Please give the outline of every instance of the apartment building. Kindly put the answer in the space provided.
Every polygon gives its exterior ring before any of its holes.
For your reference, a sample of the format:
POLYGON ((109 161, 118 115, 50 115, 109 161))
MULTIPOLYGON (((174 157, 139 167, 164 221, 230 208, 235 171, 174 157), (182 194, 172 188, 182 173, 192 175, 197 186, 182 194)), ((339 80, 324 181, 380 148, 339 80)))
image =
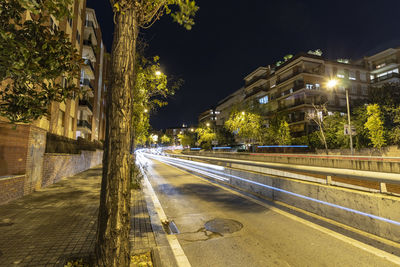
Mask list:
MULTIPOLYGON (((52 102, 49 108, 49 114, 31 123, 31 125, 39 128, 51 133, 71 138, 76 138, 77 111, 78 99, 69 99, 62 103, 52 102)), ((82 41, 80 37, 83 30, 85 9, 86 9, 86 1, 75 1, 70 7, 72 11, 73 17, 67 20, 59 21, 52 17, 50 18, 49 25, 52 28, 57 27, 66 33, 71 43, 75 45, 75 47, 80 54, 82 53, 82 41)), ((74 79, 75 84, 79 82, 79 76, 74 79)), ((26 13, 27 19, 30 19, 30 15, 26 13)))
POLYGON ((203 112, 199 115, 198 120, 199 124, 205 124, 207 123, 216 124, 217 119, 217 115, 221 112, 218 111, 214 108, 210 108, 203 112))
POLYGON ((385 83, 396 82, 400 82, 399 66, 400 60, 400 48, 390 48, 385 50, 374 55, 368 57, 364 57, 363 62, 368 69, 370 73, 370 80, 372 86, 380 86, 385 83))
POLYGON ((84 28, 82 37, 83 41, 82 56, 84 63, 81 70, 80 85, 82 89, 85 93, 83 97, 79 100, 79 104, 77 114, 77 129, 76 133, 77 137, 81 137, 90 140, 104 140, 103 126, 105 118, 104 113, 105 112, 104 105, 105 90, 106 86, 105 84, 106 70, 105 63, 106 59, 106 50, 102 38, 102 34, 94 10, 86 7, 84 28))
POLYGON ((218 114, 216 114, 216 125, 219 126, 223 126, 225 123, 229 118, 231 112, 234 107, 235 106, 242 102, 245 96, 244 89, 245 89, 243 86, 242 88, 234 92, 228 96, 217 103, 216 112, 218 112, 218 114))
MULTIPOLYGON (((217 109, 220 113, 217 117, 217 124, 222 126, 234 104, 240 103, 249 105, 260 104, 263 116, 267 119, 278 114, 285 116, 290 126, 293 136, 300 136, 312 131, 310 123, 306 118, 306 114, 314 111, 314 105, 327 103, 328 112, 346 112, 346 89, 348 89, 350 102, 352 103, 366 98, 368 94, 368 87, 374 79, 364 61, 353 62, 349 60, 329 60, 319 55, 307 53, 301 53, 281 63, 258 68, 244 78, 244 87, 229 96, 218 104, 217 109), (338 87, 330 89, 325 85, 332 78, 338 80, 338 87)), ((381 57, 376 58, 372 57, 365 62, 372 62, 371 67, 382 61, 381 57)))

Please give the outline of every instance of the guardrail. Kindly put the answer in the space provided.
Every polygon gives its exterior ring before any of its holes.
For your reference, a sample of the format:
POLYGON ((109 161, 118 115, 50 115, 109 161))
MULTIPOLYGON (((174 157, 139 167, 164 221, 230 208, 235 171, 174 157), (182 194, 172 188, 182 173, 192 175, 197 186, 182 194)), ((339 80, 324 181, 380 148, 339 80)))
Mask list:
POLYGON ((311 173, 325 176, 327 185, 332 185, 332 176, 337 176, 343 178, 348 178, 376 182, 380 184, 380 193, 388 193, 387 190, 386 183, 391 184, 400 185, 400 174, 396 173, 391 173, 367 171, 323 167, 319 167, 304 165, 298 165, 279 163, 275 163, 251 161, 239 160, 235 159, 219 158, 199 156, 189 155, 169 154, 167 156, 185 158, 191 160, 195 159, 209 162, 226 163, 232 168, 232 164, 249 166, 272 169, 293 171, 303 173, 311 173))

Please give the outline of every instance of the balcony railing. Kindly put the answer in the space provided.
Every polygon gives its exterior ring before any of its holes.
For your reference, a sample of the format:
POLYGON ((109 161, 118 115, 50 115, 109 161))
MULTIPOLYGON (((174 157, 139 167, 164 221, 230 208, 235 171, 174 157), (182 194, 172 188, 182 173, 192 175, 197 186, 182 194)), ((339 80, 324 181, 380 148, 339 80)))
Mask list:
POLYGON ((91 47, 94 55, 96 58, 97 56, 95 47, 91 41, 92 40, 83 40, 83 45, 86 45, 91 47))
POLYGON ((260 80, 262 79, 266 79, 267 77, 267 75, 259 75, 252 78, 252 79, 245 83, 245 86, 248 87, 260 80))
POLYGON ((95 29, 93 21, 86 20, 85 22, 85 26, 87 27, 91 27, 92 28, 95 35, 97 41, 97 38, 96 29, 95 29))
POLYGON ((82 106, 87 106, 93 113, 93 109, 92 105, 88 100, 84 99, 80 99, 79 101, 79 105, 82 106))
POLYGON ((92 60, 86 59, 85 58, 84 63, 90 67, 92 69, 93 73, 95 72, 94 68, 91 61, 92 60))
POLYGON ((83 86, 87 86, 93 90, 93 87, 89 79, 84 79, 82 80, 81 78, 80 83, 80 85, 83 86))
POLYGON ((291 88, 283 92, 277 93, 274 95, 272 99, 277 99, 290 94, 300 90, 304 88, 305 86, 304 82, 302 82, 297 84, 296 84, 291 88))
POLYGON ((77 125, 79 127, 87 128, 91 130, 92 129, 92 125, 86 120, 78 120, 77 125))
POLYGON ((278 107, 278 111, 280 111, 291 108, 306 104, 311 105, 313 104, 313 101, 310 99, 296 99, 294 103, 290 104, 280 104, 278 107))
POLYGON ((387 74, 383 76, 381 76, 371 80, 372 83, 376 83, 387 80, 393 78, 400 78, 400 74, 398 73, 391 73, 387 74))
POLYGON ((317 68, 318 69, 306 69, 298 70, 300 69, 295 70, 292 74, 286 77, 278 79, 276 82, 276 86, 277 85, 286 81, 301 73, 315 74, 320 75, 322 74, 321 69, 317 68))
POLYGON ((382 63, 377 65, 375 63, 373 66, 374 69, 379 69, 391 64, 396 63, 397 63, 397 60, 395 59, 391 59, 389 60, 388 60, 382 63))

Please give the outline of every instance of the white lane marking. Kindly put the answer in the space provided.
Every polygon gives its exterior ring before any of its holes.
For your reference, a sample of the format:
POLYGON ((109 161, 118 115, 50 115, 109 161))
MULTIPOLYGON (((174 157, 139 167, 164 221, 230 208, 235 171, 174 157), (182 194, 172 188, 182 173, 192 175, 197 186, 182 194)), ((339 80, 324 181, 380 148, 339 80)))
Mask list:
MULTIPOLYGON (((179 267, 190 267, 191 265, 184 252, 179 242, 179 241, 175 235, 166 235, 169 244, 172 250, 177 263, 179 267)), ((159 217, 162 222, 167 220, 167 217, 155 192, 148 179, 146 174, 144 173, 143 175, 147 192, 150 196, 156 211, 159 217)))
POLYGON ((395 264, 400 265, 400 258, 390 253, 383 251, 372 246, 368 245, 356 240, 318 225, 296 216, 267 204, 261 201, 254 199, 250 197, 218 184, 216 184, 204 178, 194 175, 189 172, 170 165, 166 163, 164 163, 182 172, 186 173, 213 185, 239 196, 245 198, 269 209, 284 216, 324 233, 335 238, 353 246, 370 253, 376 256, 387 260, 395 264))

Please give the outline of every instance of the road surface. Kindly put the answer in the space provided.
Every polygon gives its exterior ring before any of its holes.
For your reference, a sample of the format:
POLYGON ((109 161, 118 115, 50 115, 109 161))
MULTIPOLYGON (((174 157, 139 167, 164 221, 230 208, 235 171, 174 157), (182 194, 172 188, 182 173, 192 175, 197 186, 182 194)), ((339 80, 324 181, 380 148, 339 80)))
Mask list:
POLYGON ((400 258, 383 251, 379 250, 283 211, 278 210, 242 194, 231 190, 189 173, 182 169, 167 165, 156 160, 147 159, 148 178, 156 194, 167 217, 175 223, 179 232, 176 236, 187 258, 192 266, 317 266, 399 266, 400 258))

